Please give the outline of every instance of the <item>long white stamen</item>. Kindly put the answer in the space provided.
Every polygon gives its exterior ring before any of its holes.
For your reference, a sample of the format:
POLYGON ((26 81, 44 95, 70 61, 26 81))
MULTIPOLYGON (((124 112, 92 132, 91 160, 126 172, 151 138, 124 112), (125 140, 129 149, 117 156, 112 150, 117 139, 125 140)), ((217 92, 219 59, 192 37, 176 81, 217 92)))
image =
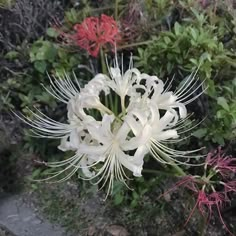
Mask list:
MULTIPOLYGON (((163 91, 165 92, 163 93, 168 92, 172 85, 173 79, 174 81, 175 76, 173 76, 170 82, 169 82, 167 88, 163 91)), ((169 81, 168 80, 167 80, 164 85, 167 85, 165 84, 169 81)))
MULTIPOLYGON (((71 132, 71 127, 72 126, 61 123, 55 121, 55 124, 51 123, 48 124, 49 121, 41 117, 41 122, 37 121, 33 121, 27 117, 22 114, 20 116, 14 112, 13 112, 18 118, 31 127, 37 130, 36 132, 38 131, 44 133, 45 137, 49 137, 53 136, 55 138, 61 138, 67 135, 71 132)), ((36 114, 32 112, 33 115, 37 117, 36 114)))
POLYGON ((195 78, 196 73, 197 75, 197 71, 193 72, 187 77, 187 78, 183 84, 180 88, 180 89, 177 88, 175 92, 174 92, 176 96, 179 96, 186 91, 186 90, 191 84, 191 80, 192 82, 195 78))
POLYGON ((178 99, 180 99, 186 96, 187 94, 189 97, 189 91, 193 90, 191 89, 194 88, 200 79, 199 80, 199 76, 196 80, 193 76, 193 78, 187 85, 187 87, 186 85, 180 93, 178 92, 180 91, 178 91, 174 94, 180 98, 178 99), (193 82, 195 83, 192 83, 193 82))
MULTIPOLYGON (((181 96, 179 100, 177 101, 181 102, 185 100, 195 93, 201 86, 202 88, 202 84, 203 85, 205 81, 204 81, 196 87, 191 93, 186 92, 187 96, 185 96, 185 94, 181 96)), ((194 98, 195 101, 196 97, 196 95, 194 98)), ((192 88, 193 87, 189 88, 192 89, 192 88)))
POLYGON ((196 96, 186 102, 184 102, 184 105, 187 105, 198 98, 199 97, 206 91, 207 91, 208 87, 205 88, 205 89, 200 92, 202 93, 200 93, 196 96))

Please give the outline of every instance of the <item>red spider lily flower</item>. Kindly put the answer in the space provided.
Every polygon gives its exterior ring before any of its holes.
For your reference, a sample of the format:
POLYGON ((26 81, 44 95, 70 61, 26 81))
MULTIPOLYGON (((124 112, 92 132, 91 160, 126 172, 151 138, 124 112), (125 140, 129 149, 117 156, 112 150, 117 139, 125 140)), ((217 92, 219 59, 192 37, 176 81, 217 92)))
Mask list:
POLYGON ((198 209, 202 216, 207 218, 207 222, 209 222, 211 218, 212 214, 213 208, 216 209, 219 216, 221 222, 230 235, 234 235, 232 233, 226 225, 223 219, 221 212, 224 206, 227 202, 231 202, 227 195, 227 193, 231 191, 235 191, 236 193, 236 181, 232 181, 227 183, 220 182, 225 185, 225 192, 221 192, 215 191, 213 187, 211 191, 210 192, 205 190, 205 186, 209 184, 210 183, 205 182, 200 176, 185 176, 179 181, 175 184, 175 186, 170 189, 163 194, 160 196, 162 196, 174 190, 178 187, 182 186, 192 191, 196 197, 196 202, 189 215, 184 225, 185 226, 186 226, 194 213, 196 209, 198 209), (201 190, 198 188, 201 187, 201 190))
POLYGON ((177 188, 181 186, 187 186, 189 183, 194 181, 194 177, 192 176, 186 176, 182 178, 181 179, 181 180, 176 183, 173 187, 169 189, 158 197, 158 199, 173 191, 177 188))
POLYGON ((187 220, 186 221, 184 226, 186 226, 193 214, 196 208, 198 208, 201 214, 204 215, 205 215, 207 209, 208 213, 211 213, 211 202, 208 198, 206 194, 203 190, 199 190, 197 183, 199 183, 199 181, 197 178, 196 180, 194 176, 185 176, 179 181, 170 189, 161 195, 161 197, 166 194, 174 190, 178 187, 182 186, 194 192, 194 193, 197 197, 197 201, 190 213, 190 214, 187 220))
POLYGON ((186 225, 192 216, 196 208, 198 208, 198 209, 203 216, 207 215, 208 223, 211 218, 213 206, 214 207, 216 208, 221 222, 226 230, 230 235, 234 235, 229 229, 225 223, 223 218, 221 212, 226 202, 230 202, 230 201, 227 196, 221 192, 217 192, 215 191, 209 194, 207 194, 202 190, 198 192, 198 194, 197 201, 190 214, 185 224, 186 227, 186 225))
POLYGON ((210 152, 208 154, 205 163, 206 161, 206 166, 210 166, 213 167, 217 165, 217 162, 221 160, 225 155, 222 149, 220 148, 222 147, 218 147, 217 149, 210 152))
POLYGON ((222 151, 220 147, 216 150, 217 151, 211 152, 207 155, 206 161, 206 165, 213 167, 218 172, 225 178, 229 176, 230 174, 235 173, 236 173, 236 158, 232 158, 232 156, 228 155, 227 157, 223 151, 222 151))
POLYGON ((226 202, 230 202, 230 201, 227 195, 226 195, 222 192, 213 191, 210 195, 209 193, 209 198, 214 204, 219 206, 221 210, 224 207, 226 202))
POLYGON ((199 190, 197 201, 188 218, 188 219, 185 224, 186 225, 196 208, 197 207, 202 215, 205 216, 203 215, 207 214, 208 221, 210 220, 212 213, 212 208, 214 207, 216 208, 221 222, 230 235, 234 235, 229 229, 225 223, 224 221, 221 213, 222 209, 227 201, 231 201, 227 198, 227 196, 220 192, 213 191, 212 193, 208 194, 206 194, 202 189, 200 192, 199 190))
POLYGON ((225 183, 222 182, 222 183, 224 186, 225 194, 226 194, 230 192, 236 192, 236 181, 235 180, 233 181, 229 181, 225 183))
MULTIPOLYGON (((191 217, 196 207, 197 207, 200 212, 203 216, 207 215, 208 220, 210 220, 212 212, 212 207, 214 206, 218 206, 220 210, 221 209, 223 208, 225 202, 229 200, 228 199, 223 193, 215 191, 209 194, 207 194, 204 190, 200 190, 197 194, 197 201, 188 218, 188 219, 185 224, 185 226, 191 217)), ((220 212, 219 213, 220 215, 220 212)))
POLYGON ((120 35, 117 23, 116 22, 112 17, 102 14, 100 18, 96 17, 89 17, 84 20, 81 24, 76 24, 73 29, 77 32, 73 35, 68 35, 64 34, 63 36, 70 40, 72 40, 75 44, 84 49, 88 51, 88 53, 94 57, 97 57, 100 49, 101 47, 105 47, 109 46, 113 48, 115 47, 116 43, 116 42, 120 40, 120 35))
POLYGON ((212 212, 212 203, 208 198, 206 194, 203 190, 201 190, 197 192, 197 199, 196 203, 190 213, 184 225, 185 226, 187 225, 192 216, 196 209, 197 207, 199 211, 204 217, 206 213, 208 217, 207 217, 209 220, 212 212))
POLYGON ((231 173, 229 172, 236 173, 236 158, 232 158, 232 156, 224 156, 226 157, 222 157, 218 158, 216 165, 217 170, 219 171, 222 176, 227 176, 231 173))
POLYGON ((236 193, 236 180, 233 180, 234 174, 236 171, 236 159, 229 155, 226 155, 224 151, 219 147, 218 149, 209 153, 208 154, 205 162, 203 175, 201 176, 195 175, 197 176, 186 176, 176 183, 174 187, 165 192, 162 196, 176 189, 176 187, 183 187, 191 191, 196 198, 196 202, 188 217, 184 226, 188 223, 196 209, 198 209, 202 216, 207 218, 207 222, 209 222, 211 218, 213 210, 216 210, 217 213, 221 222, 230 235, 233 235, 225 223, 222 216, 221 212, 227 203, 230 204, 230 193, 236 193))
POLYGON ((205 163, 206 168, 208 166, 214 166, 216 162, 217 156, 216 158, 217 151, 211 151, 213 152, 209 152, 206 158, 205 162, 206 164, 205 163))
POLYGON ((225 223, 222 217, 221 211, 224 205, 224 204, 226 201, 230 201, 227 197, 227 196, 222 193, 216 192, 214 192, 210 194, 209 197, 211 200, 213 204, 216 208, 221 222, 230 235, 234 235, 229 229, 225 223))

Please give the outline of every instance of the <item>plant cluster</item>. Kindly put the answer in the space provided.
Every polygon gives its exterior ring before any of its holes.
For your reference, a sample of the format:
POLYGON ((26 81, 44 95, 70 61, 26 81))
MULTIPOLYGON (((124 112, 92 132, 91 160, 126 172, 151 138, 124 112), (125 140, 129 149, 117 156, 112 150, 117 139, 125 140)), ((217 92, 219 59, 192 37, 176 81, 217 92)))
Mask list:
MULTIPOLYGON (((235 7, 230 0, 226 5, 218 1, 195 1, 191 0, 179 1, 163 0, 143 1, 133 0, 129 2, 116 0, 114 5, 105 0, 98 4, 92 1, 83 1, 66 10, 64 20, 53 19, 50 27, 44 17, 37 31, 28 41, 16 40, 19 45, 10 48, 6 45, 4 53, 4 69, 0 71, 5 77, 1 91, 1 101, 6 109, 22 110, 23 115, 17 115, 33 128, 33 134, 42 138, 61 139, 60 150, 69 153, 67 157, 60 160, 48 157, 39 165, 59 168, 57 172, 45 180, 62 178, 58 181, 70 179, 76 172, 81 179, 93 180, 101 187, 107 186, 107 193, 113 193, 115 205, 130 204, 136 208, 140 199, 155 185, 136 181, 133 194, 127 195, 117 181, 132 187, 131 175, 138 176, 164 172, 183 177, 177 184, 186 187, 188 192, 196 197, 196 204, 193 209, 198 208, 201 213, 211 216, 213 209, 217 211, 221 221, 231 234, 220 213, 224 205, 230 204, 231 196, 235 194, 235 158, 236 120, 235 43, 235 7), (231 150, 231 155, 225 155, 222 151, 212 152, 218 145, 225 146, 225 150, 231 150), (144 168, 152 166, 146 173, 144 168), (113 66, 108 65, 113 59, 113 66), (47 79, 47 74, 54 76, 47 79), (158 161, 154 163, 151 156, 158 161)), ((35 140, 28 137, 27 145, 35 151, 40 150, 43 155, 43 150, 35 140)), ((46 151, 50 144, 44 143, 46 151)), ((27 23, 31 27, 35 28, 35 24, 27 23)), ((20 4, 13 4, 15 10, 20 4)), ((21 27, 28 29, 22 22, 21 27)))
POLYGON ((231 202, 231 194, 236 192, 236 183, 232 176, 235 174, 236 170, 235 160, 232 156, 228 156, 219 148, 213 152, 208 153, 207 157, 205 161, 203 174, 201 176, 197 175, 191 176, 193 175, 183 177, 180 181, 176 183, 176 186, 168 191, 169 192, 173 190, 174 188, 182 186, 192 192, 196 199, 196 202, 185 224, 187 224, 197 207, 202 215, 207 218, 207 222, 211 219, 214 207, 217 210, 219 218, 222 223, 230 234, 230 236, 234 234, 229 230, 224 221, 221 213, 226 204, 231 202))

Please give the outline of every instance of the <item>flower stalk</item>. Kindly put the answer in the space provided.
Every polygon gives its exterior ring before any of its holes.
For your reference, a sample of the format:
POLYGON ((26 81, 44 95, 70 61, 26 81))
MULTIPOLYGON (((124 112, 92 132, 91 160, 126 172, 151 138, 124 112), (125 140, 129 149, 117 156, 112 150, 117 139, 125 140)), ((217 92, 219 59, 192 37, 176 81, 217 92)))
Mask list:
POLYGON ((118 18, 119 4, 119 2, 121 0, 115 0, 115 19, 117 22, 118 18))

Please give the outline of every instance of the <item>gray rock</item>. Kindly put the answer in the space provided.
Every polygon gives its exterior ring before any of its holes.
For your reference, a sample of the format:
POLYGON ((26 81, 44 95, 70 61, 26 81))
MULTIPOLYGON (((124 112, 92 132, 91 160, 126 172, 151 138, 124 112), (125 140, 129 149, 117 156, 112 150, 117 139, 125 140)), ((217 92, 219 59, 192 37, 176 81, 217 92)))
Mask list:
POLYGON ((56 225, 52 225, 48 220, 43 218, 37 213, 33 207, 29 206, 25 203, 20 195, 14 195, 8 197, 0 198, 0 225, 5 225, 6 230, 12 231, 12 234, 5 234, 11 236, 18 236, 65 236, 64 230, 60 227, 56 225))

